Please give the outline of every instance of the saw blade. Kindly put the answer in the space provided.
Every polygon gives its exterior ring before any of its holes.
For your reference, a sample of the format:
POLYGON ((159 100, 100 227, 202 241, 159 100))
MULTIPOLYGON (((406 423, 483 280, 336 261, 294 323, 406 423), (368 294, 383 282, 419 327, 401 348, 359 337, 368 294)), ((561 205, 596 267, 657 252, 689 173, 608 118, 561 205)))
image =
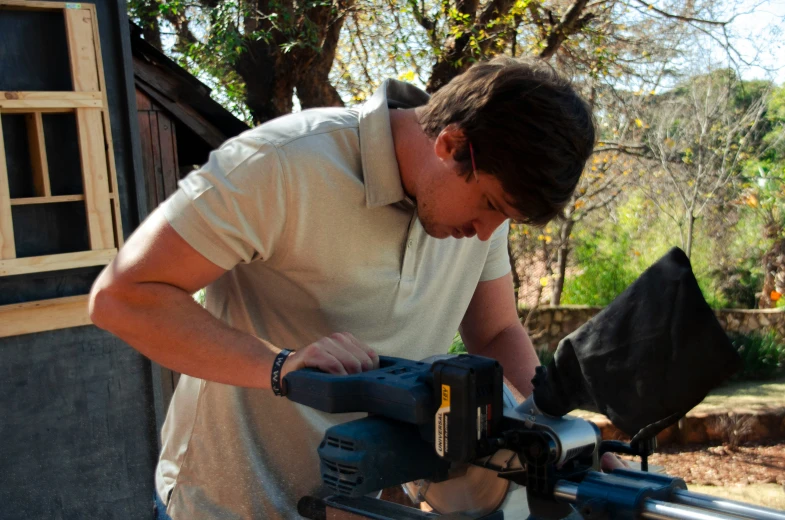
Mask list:
POLYGON ((482 516, 494 511, 503 503, 510 488, 510 481, 497 476, 499 469, 516 469, 521 467, 516 454, 508 450, 500 450, 481 462, 485 467, 475 464, 462 465, 451 470, 448 479, 438 483, 425 480, 420 480, 404 484, 405 492, 416 502, 424 502, 439 514, 464 513, 473 516, 482 516))

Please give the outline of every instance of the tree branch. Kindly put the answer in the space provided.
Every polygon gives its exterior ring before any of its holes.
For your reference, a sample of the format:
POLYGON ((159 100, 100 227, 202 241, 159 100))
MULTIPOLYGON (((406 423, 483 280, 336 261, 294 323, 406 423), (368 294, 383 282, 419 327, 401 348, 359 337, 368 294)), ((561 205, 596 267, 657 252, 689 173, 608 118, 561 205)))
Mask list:
POLYGON ((590 21, 594 18, 594 14, 590 13, 582 17, 580 16, 589 0, 576 0, 575 2, 558 23, 554 25, 549 35, 545 49, 538 56, 540 59, 547 60, 553 56, 566 38, 572 34, 578 32, 590 21))
POLYGON ((719 21, 709 20, 668 13, 643 0, 634 0, 648 8, 649 9, 666 18, 675 19, 689 23, 692 22, 718 26, 725 26, 730 22, 726 21, 719 21))

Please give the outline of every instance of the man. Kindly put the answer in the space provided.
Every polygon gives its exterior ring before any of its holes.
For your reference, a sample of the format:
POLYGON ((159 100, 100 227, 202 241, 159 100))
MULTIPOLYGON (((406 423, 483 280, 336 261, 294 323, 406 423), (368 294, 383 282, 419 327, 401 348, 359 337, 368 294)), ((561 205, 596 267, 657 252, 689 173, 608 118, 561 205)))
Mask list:
POLYGON ((94 284, 90 305, 91 317, 98 326, 110 330, 151 359, 183 374, 172 400, 162 434, 162 451, 156 474, 156 490, 171 518, 297 518, 296 503, 302 495, 318 493, 320 485, 316 449, 326 427, 355 417, 330 416, 277 397, 271 389, 288 372, 307 366, 342 375, 378 367, 378 354, 417 359, 444 352, 458 328, 470 352, 499 359, 511 383, 527 395, 537 358, 516 313, 506 243, 508 218, 541 225, 555 216, 570 198, 595 141, 591 111, 567 83, 546 65, 501 58, 471 68, 431 97, 407 84, 387 80, 367 103, 356 109, 315 109, 277 119, 226 142, 201 169, 189 175, 174 194, 142 224, 94 284), (206 286, 205 310, 195 303, 190 294, 206 286))

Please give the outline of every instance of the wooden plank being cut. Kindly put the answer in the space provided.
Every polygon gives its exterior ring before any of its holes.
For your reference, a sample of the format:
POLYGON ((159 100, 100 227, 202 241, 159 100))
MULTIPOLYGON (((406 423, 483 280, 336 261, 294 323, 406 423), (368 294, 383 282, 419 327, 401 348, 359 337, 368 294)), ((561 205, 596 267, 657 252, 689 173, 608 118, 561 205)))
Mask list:
POLYGON ((9 276, 78 268, 109 264, 117 253, 117 249, 108 249, 104 250, 88 251, 12 259, 0 260, 0 276, 9 276))
POLYGON ((77 109, 76 113, 79 147, 82 166, 82 174, 86 207, 90 245, 92 250, 115 248, 111 200, 109 194, 109 182, 103 128, 102 113, 101 109, 77 109))
POLYGON ((51 193, 48 164, 45 143, 42 116, 40 112, 35 112, 26 116, 26 120, 28 135, 28 139, 33 178, 34 192, 37 197, 49 197, 51 193))
POLYGON ((16 257, 15 241, 13 232, 12 215, 10 201, 10 193, 5 152, 5 147, 2 128, 2 121, 0 118, 0 259, 10 259, 16 257))
POLYGON ((0 337, 6 337, 92 324, 88 312, 88 295, 81 295, 40 301, 0 306, 0 337))
POLYGON ((65 9, 64 13, 73 85, 75 91, 96 91, 100 90, 93 25, 93 12, 89 9, 65 9))

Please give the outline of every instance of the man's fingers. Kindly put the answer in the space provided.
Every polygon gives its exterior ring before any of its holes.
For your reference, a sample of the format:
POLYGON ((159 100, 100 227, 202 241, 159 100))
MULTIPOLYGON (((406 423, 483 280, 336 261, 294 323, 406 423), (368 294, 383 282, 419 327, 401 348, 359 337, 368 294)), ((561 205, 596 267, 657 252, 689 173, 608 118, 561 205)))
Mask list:
POLYGON ((289 356, 283 370, 284 374, 304 367, 314 368, 328 373, 342 375, 358 373, 379 367, 379 355, 368 346, 358 340, 352 335, 348 333, 335 333, 327 337, 321 339, 289 356))
POLYGON ((285 377, 289 372, 305 368, 314 368, 324 372, 341 375, 346 375, 347 373, 342 362, 340 361, 321 345, 313 344, 294 352, 287 357, 281 370, 281 378, 285 377))
POLYGON ((341 358, 337 348, 336 348, 328 342, 321 341, 311 345, 306 348, 307 354, 304 358, 305 366, 310 368, 314 368, 331 374, 344 375, 350 373, 346 367, 345 360, 341 358))
POLYGON ((623 469, 629 467, 627 463, 612 453, 605 453, 602 457, 600 463, 602 471, 610 472, 616 469, 623 469))
POLYGON ((370 370, 374 368, 374 362, 369 352, 373 352, 368 346, 363 344, 352 335, 348 333, 337 333, 330 335, 327 339, 327 350, 337 358, 343 365, 347 373, 352 374, 370 370))
POLYGON ((359 340, 349 333, 344 333, 343 335, 349 342, 350 350, 361 363, 363 372, 379 368, 379 357, 377 353, 367 345, 359 340))

